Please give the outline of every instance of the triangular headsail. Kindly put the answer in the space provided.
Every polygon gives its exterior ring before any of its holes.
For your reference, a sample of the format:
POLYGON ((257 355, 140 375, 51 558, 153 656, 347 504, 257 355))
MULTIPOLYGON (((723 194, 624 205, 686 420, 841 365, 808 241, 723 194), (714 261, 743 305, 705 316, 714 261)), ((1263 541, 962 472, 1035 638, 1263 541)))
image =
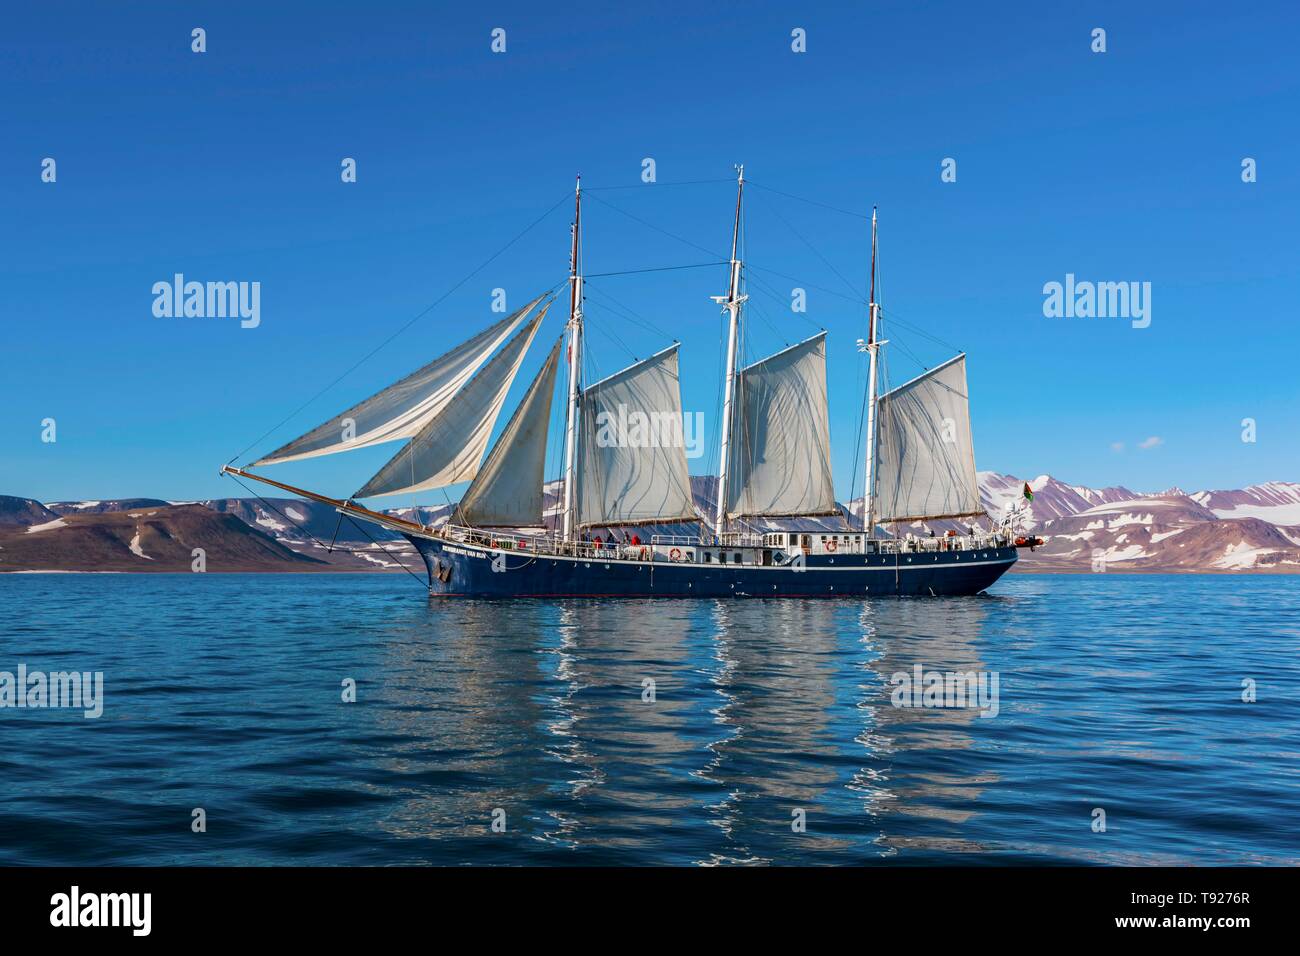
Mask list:
POLYGON ((580 524, 584 526, 688 520, 697 519, 691 494, 685 450, 677 354, 678 345, 674 345, 583 390, 581 419, 581 467, 578 485, 580 524))
POLYGON ((831 473, 825 361, 825 331, 747 367, 739 373, 736 385, 736 409, 729 455, 727 509, 728 517, 779 517, 837 513, 831 473))
POLYGON ((552 349, 538 374, 461 501, 457 520, 467 525, 483 527, 537 527, 543 524, 543 486, 549 422, 561 347, 564 340, 562 335, 552 349))
POLYGON ((880 521, 931 520, 984 515, 977 482, 970 422, 964 353, 879 397, 877 408, 879 423, 877 459, 876 517, 880 521))
POLYGON ((486 446, 511 384, 546 312, 545 307, 528 324, 403 447, 353 498, 364 498, 439 488, 474 478, 479 469, 486 446))
POLYGON ((412 437, 443 410, 463 385, 488 358, 519 326, 544 297, 540 297, 411 374, 332 418, 253 464, 266 465, 322 456, 412 437))

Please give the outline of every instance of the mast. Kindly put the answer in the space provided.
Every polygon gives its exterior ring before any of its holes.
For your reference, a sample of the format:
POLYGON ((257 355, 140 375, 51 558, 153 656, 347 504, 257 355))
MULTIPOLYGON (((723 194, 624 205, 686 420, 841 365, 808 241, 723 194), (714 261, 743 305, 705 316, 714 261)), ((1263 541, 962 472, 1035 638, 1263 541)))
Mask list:
POLYGON ((578 435, 577 417, 580 392, 580 380, 582 333, 582 279, 579 260, 580 246, 581 183, 578 175, 575 190, 575 216, 571 231, 572 235, 570 283, 571 289, 571 307, 568 328, 570 337, 568 353, 569 378, 565 456, 564 485, 563 539, 571 540, 575 527, 574 512, 576 504, 575 495, 575 478, 578 435))
POLYGON ((877 342, 878 308, 876 300, 877 242, 877 210, 873 206, 872 225, 872 240, 868 335, 869 369, 867 426, 867 444, 865 470, 864 509, 864 531, 869 538, 874 534, 877 444, 876 427, 876 416, 879 351, 884 342, 877 342))
POLYGON ((728 342, 726 364, 717 502, 714 526, 715 535, 720 539, 725 527, 726 520, 728 468, 733 416, 732 412, 736 377, 735 373, 741 304, 746 299, 739 292, 742 265, 738 257, 738 243, 744 182, 743 164, 737 167, 738 177, 738 189, 731 252, 729 290, 726 296, 714 296, 713 300, 720 303, 729 314, 728 342))

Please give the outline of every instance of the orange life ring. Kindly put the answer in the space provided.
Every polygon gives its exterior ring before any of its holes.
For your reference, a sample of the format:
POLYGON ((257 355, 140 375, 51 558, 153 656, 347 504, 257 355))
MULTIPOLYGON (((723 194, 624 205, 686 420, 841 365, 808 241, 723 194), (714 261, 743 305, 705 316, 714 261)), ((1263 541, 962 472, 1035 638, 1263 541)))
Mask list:
POLYGON ((681 556, 681 551, 677 548, 672 548, 669 553, 670 560, 675 561, 680 560, 681 556))
POLYGON ((831 538, 825 545, 825 550, 834 553, 837 549, 837 542, 835 538, 831 538))

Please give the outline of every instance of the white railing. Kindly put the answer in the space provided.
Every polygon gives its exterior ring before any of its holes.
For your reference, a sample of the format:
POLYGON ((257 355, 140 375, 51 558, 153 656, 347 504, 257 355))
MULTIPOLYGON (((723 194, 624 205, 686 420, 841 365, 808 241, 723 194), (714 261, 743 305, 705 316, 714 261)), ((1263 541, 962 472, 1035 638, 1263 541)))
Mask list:
MULTIPOLYGON (((692 535, 652 535, 649 543, 569 541, 554 532, 540 534, 520 532, 506 533, 447 524, 429 532, 435 536, 498 550, 537 554, 569 556, 592 560, 615 558, 623 560, 654 560, 657 552, 660 561, 665 559, 663 548, 706 548, 718 546, 692 535)), ((837 541, 837 551, 829 552, 820 541, 821 532, 812 533, 817 554, 908 554, 976 551, 1010 546, 1013 536, 1002 530, 968 535, 867 539, 853 538, 846 542, 837 541)), ((760 548, 796 553, 802 549, 794 542, 785 548, 764 545, 761 535, 729 533, 723 535, 723 547, 760 548)), ((828 542, 832 535, 826 532, 828 542)))
POLYGON ((555 533, 504 532, 453 525, 444 525, 433 533, 450 540, 473 544, 492 549, 530 554, 561 555, 588 559, 617 558, 631 560, 649 560, 652 549, 648 543, 635 544, 618 542, 570 541, 555 533))
POLYGON ((1011 542, 1008 535, 998 532, 983 532, 973 535, 898 538, 894 539, 879 539, 868 542, 868 553, 932 553, 952 551, 967 551, 982 550, 1007 546, 1011 542))
POLYGON ((699 547, 706 546, 700 537, 696 535, 670 535, 656 534, 651 536, 651 545, 686 547, 699 547))
POLYGON ((764 547, 764 534, 738 532, 724 532, 721 536, 721 544, 725 547, 764 547))

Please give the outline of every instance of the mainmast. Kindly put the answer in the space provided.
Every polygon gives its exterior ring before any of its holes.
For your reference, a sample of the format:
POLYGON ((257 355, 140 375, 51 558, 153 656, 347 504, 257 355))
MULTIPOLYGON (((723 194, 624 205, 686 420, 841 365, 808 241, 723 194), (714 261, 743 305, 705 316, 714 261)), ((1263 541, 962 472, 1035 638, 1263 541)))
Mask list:
POLYGON ((876 299, 877 243, 877 210, 873 206, 871 269, 869 307, 869 325, 867 345, 869 356, 868 407, 867 416, 867 445, 865 471, 864 508, 864 530, 868 538, 874 534, 877 442, 876 435, 876 417, 879 352, 884 343, 877 341, 879 308, 876 299))
POLYGON ((729 314, 729 325, 720 456, 720 467, 714 528, 716 536, 720 539, 725 527, 726 518, 729 453, 732 429, 732 413, 736 379, 735 373, 741 305, 747 297, 740 294, 741 262, 738 257, 738 245, 744 181, 743 164, 737 167, 738 177, 738 188, 730 266, 729 290, 726 296, 714 296, 713 300, 720 303, 729 314))
POLYGON ((571 229, 572 237, 570 281, 571 291, 571 307, 568 328, 570 336, 568 354, 569 378, 564 481, 563 538, 570 541, 575 531, 574 513, 576 505, 575 488, 576 459, 578 452, 578 408, 579 404, 582 334, 582 277, 580 273, 580 228, 581 186, 579 175, 575 189, 575 218, 571 229))

